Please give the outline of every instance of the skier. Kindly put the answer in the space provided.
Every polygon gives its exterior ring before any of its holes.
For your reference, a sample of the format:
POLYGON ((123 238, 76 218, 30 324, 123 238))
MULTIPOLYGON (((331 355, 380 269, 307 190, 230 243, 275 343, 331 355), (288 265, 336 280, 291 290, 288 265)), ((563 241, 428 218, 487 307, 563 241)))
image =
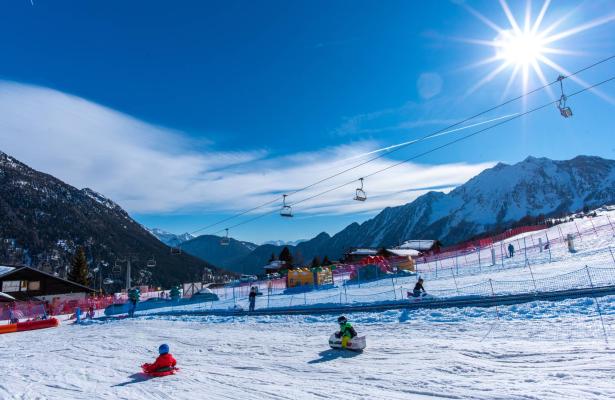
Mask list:
POLYGON ((508 246, 509 256, 509 258, 513 258, 515 250, 514 246, 511 242, 508 246))
POLYGON ((151 374, 169 373, 173 373, 176 369, 176 361, 173 356, 169 352, 169 347, 166 343, 159 346, 159 355, 153 364, 147 363, 142 365, 143 372, 151 374))
POLYGON ((411 296, 414 297, 421 297, 421 291, 425 294, 426 294, 426 290, 424 289, 423 284, 424 280, 421 278, 419 278, 414 288, 412 293, 408 293, 409 297, 411 296))
POLYGON ((250 290, 249 297, 249 311, 252 312, 255 310, 255 304, 257 293, 256 287, 254 286, 252 286, 250 290))
POLYGON ((341 316, 337 319, 340 326, 340 331, 334 335, 338 338, 342 337, 342 348, 346 348, 349 340, 357 336, 357 332, 348 321, 345 316, 341 316))

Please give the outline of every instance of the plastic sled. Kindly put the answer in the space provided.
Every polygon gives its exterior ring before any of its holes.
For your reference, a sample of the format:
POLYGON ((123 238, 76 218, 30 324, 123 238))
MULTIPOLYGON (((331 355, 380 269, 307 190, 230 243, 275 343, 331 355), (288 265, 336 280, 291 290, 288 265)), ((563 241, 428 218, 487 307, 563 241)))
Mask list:
MULTIPOLYGON (((346 349, 354 351, 362 351, 366 346, 366 336, 358 336, 353 338, 348 341, 346 349)), ((331 348, 338 349, 343 349, 342 344, 342 338, 336 338, 335 333, 330 336, 329 340, 329 344, 331 348)))
POLYGON ((426 293, 422 293, 421 296, 417 297, 412 296, 412 292, 408 292, 408 298, 411 302, 426 301, 434 300, 437 298, 436 297, 430 294, 426 293))
POLYGON ((141 366, 144 373, 149 376, 155 377, 159 377, 171 375, 175 374, 179 369, 180 368, 174 367, 170 367, 160 370, 152 372, 146 372, 145 369, 148 364, 145 364, 141 366))

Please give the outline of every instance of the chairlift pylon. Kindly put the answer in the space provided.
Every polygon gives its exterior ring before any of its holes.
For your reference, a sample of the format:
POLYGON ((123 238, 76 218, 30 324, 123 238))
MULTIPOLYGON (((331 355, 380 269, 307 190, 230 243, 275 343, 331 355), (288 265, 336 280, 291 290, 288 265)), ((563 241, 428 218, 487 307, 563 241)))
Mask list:
POLYGON ((364 178, 360 178, 359 180, 361 185, 361 187, 356 189, 354 200, 364 202, 367 198, 366 194, 363 188, 363 184, 364 178))
POLYGON ((571 108, 566 105, 567 97, 564 92, 563 85, 563 81, 566 77, 562 75, 558 75, 560 76, 556 79, 560 82, 561 96, 560 98, 557 102, 557 107, 559 110, 562 117, 567 118, 571 117, 573 114, 571 108))
POLYGON ((291 206, 286 204, 285 199, 286 201, 287 194, 284 194, 283 197, 283 205, 281 210, 280 211, 280 215, 283 217, 293 217, 292 208, 291 206))
POLYGON ((222 237, 220 241, 220 245, 224 246, 228 246, 230 244, 230 240, 228 234, 229 229, 227 228, 225 229, 226 233, 225 237, 222 237))
POLYGON ((119 274, 121 271, 121 266, 120 266, 118 261, 115 261, 114 265, 112 269, 112 273, 117 274, 119 274))

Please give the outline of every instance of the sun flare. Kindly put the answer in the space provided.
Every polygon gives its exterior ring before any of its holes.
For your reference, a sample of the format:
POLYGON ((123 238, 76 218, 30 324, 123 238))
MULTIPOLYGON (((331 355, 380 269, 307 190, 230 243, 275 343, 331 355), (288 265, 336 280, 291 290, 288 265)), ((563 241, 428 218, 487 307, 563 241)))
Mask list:
MULTIPOLYGON (((500 0, 500 5, 509 25, 503 28, 473 8, 464 3, 464 7, 479 20, 495 31, 496 37, 492 40, 470 39, 460 39, 466 42, 491 47, 494 51, 493 55, 470 66, 477 67, 492 64, 498 64, 489 73, 477 82, 468 90, 468 94, 475 91, 505 71, 510 70, 510 76, 502 94, 503 98, 519 79, 525 92, 529 85, 530 75, 535 76, 544 86, 559 75, 570 75, 570 72, 553 60, 553 55, 564 56, 583 55, 570 49, 569 42, 565 39, 596 27, 615 21, 615 13, 606 15, 594 20, 563 30, 559 30, 571 16, 578 12, 579 8, 573 9, 547 26, 542 26, 551 2, 550 0, 545 0, 537 12, 533 12, 531 0, 527 0, 524 14, 521 19, 516 18, 505 0, 500 0), (549 68, 548 80, 542 68, 549 68)), ((584 86, 588 85, 575 75, 570 78, 584 86)), ((603 97, 596 89, 591 91, 603 97)))

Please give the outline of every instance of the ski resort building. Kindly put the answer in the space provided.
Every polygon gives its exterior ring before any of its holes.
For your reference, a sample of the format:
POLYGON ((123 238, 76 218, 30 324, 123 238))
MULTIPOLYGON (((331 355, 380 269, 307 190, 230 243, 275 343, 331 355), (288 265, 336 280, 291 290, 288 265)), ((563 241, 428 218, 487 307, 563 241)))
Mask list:
POLYGON ((33 268, 25 266, 17 266, 15 267, 0 267, 0 291, 13 297, 18 300, 28 300, 35 299, 52 301, 77 300, 85 299, 87 295, 95 293, 95 290, 87 287, 55 276, 33 268))

